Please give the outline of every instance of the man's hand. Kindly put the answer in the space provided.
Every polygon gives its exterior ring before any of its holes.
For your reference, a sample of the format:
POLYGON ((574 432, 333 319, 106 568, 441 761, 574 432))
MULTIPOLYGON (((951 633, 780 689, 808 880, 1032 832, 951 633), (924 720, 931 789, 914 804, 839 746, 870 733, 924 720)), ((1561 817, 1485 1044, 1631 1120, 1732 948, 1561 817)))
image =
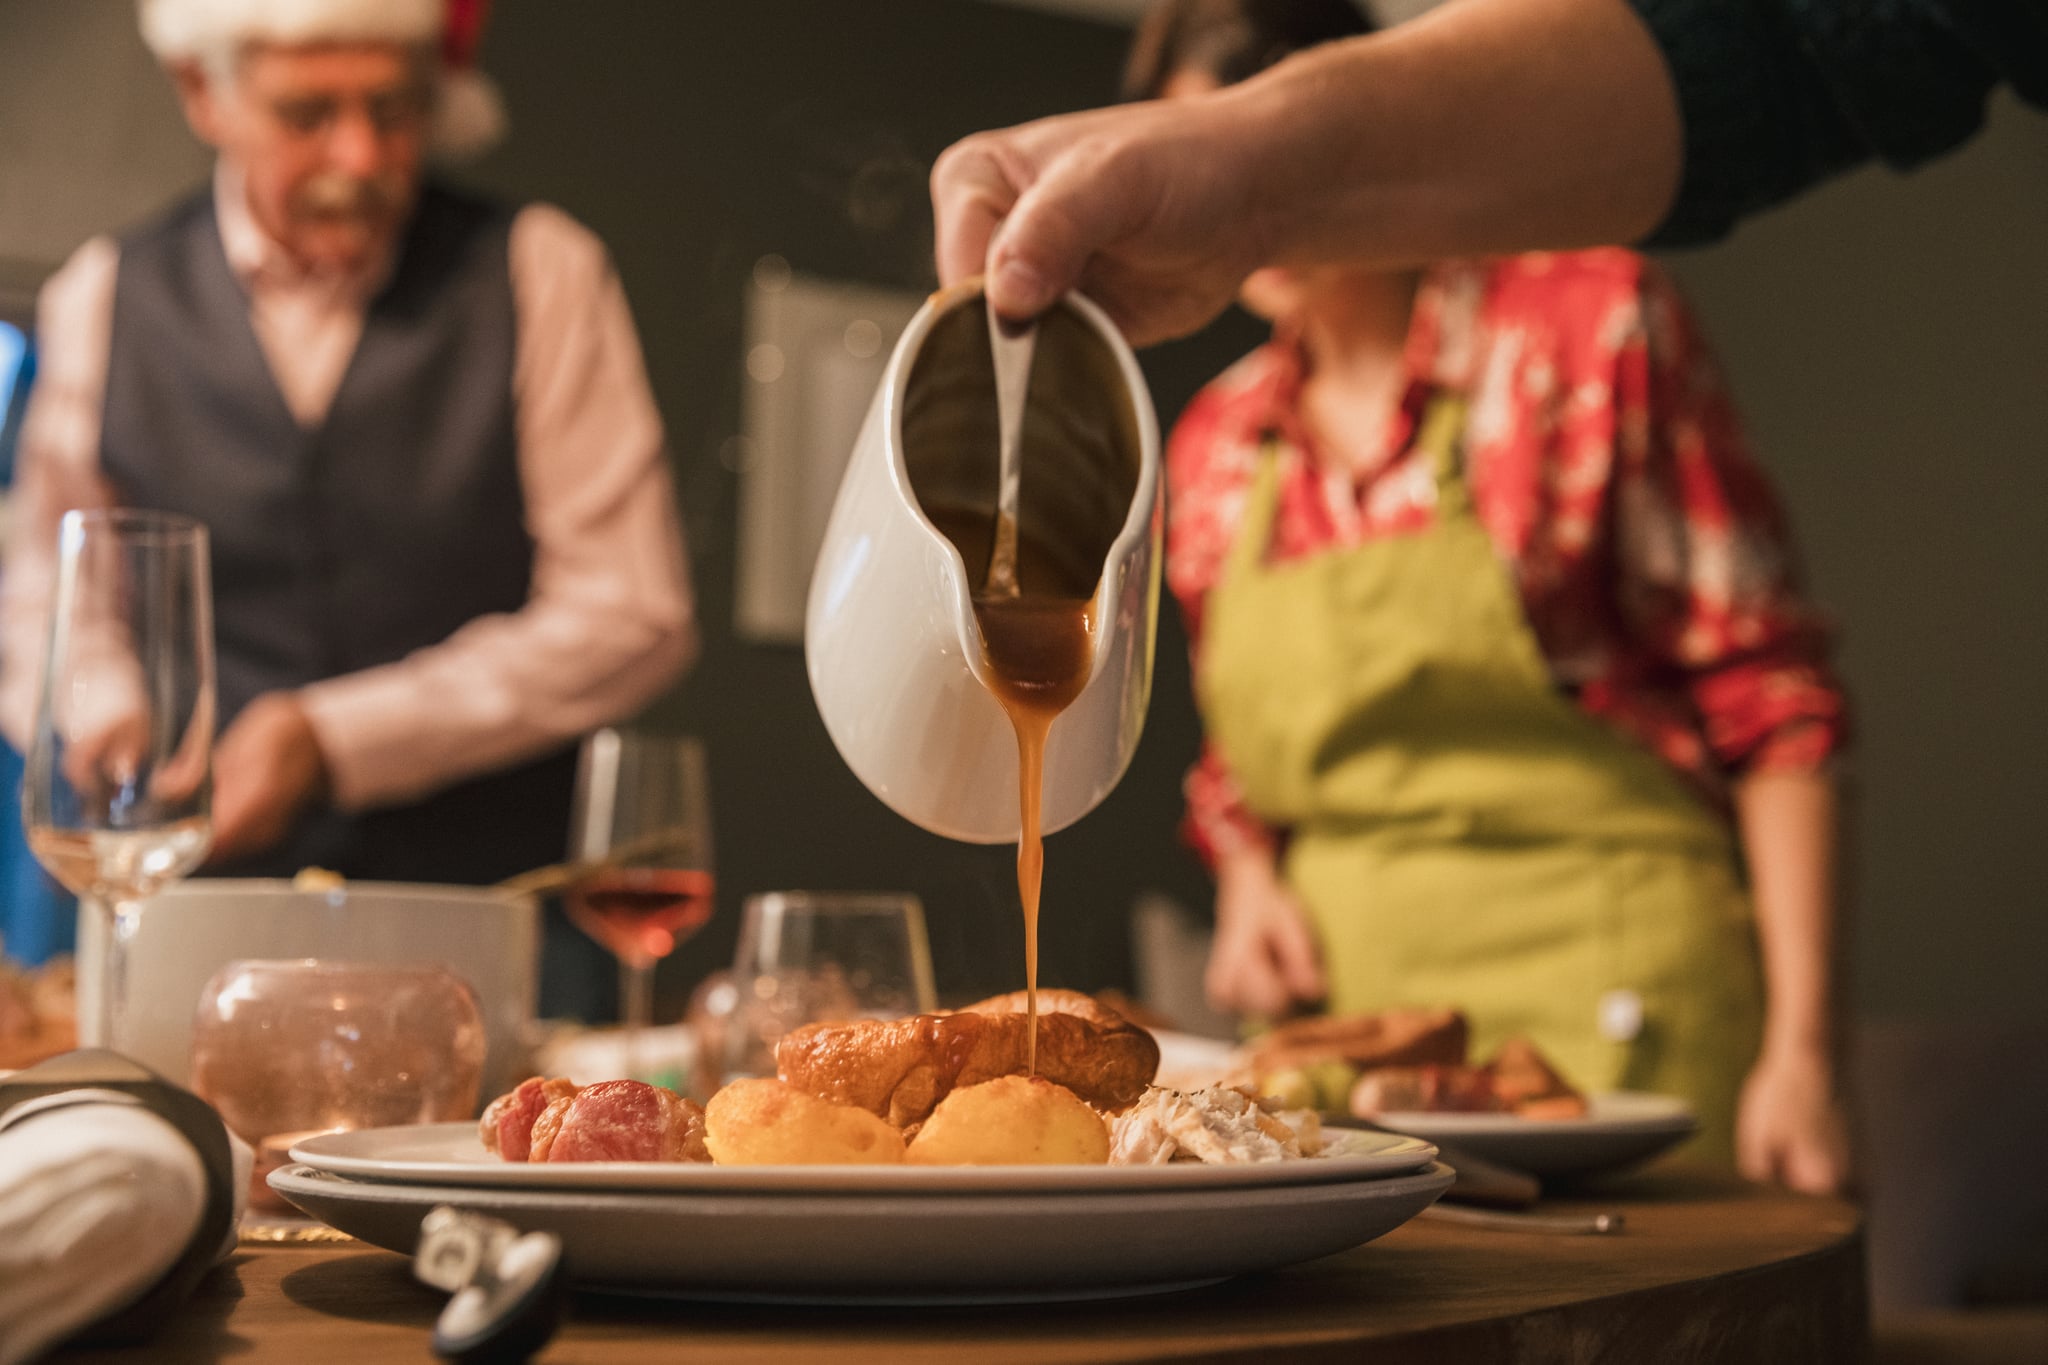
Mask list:
POLYGON ((1167 105, 1152 103, 1061 116, 967 138, 942 154, 932 174, 939 273, 947 285, 985 272, 998 311, 1017 318, 1039 315, 1069 289, 1078 288, 1103 307, 1134 344, 1142 345, 1195 331, 1224 309, 1247 274, 1265 262, 1249 197, 1257 180, 1252 162, 1255 123, 1217 110, 1242 102, 1233 91, 1167 105))
POLYGON ((1205 974, 1205 992, 1211 1005, 1221 1011, 1275 1018, 1291 1013, 1295 1005, 1322 1000, 1326 988, 1315 937, 1303 909, 1279 876, 1270 851, 1246 850, 1227 855, 1218 867, 1217 928, 1205 974))
POLYGON ((1219 313, 1251 270, 1267 265, 1412 265, 1444 257, 1636 241, 1660 221, 1679 184, 1684 136, 1669 71, 1648 29, 1625 0, 1462 0, 1383 33, 1323 45, 1219 93, 1070 114, 964 139, 941 156, 932 178, 939 274, 947 285, 985 271, 998 312, 1033 317, 1075 287, 1102 305, 1137 346, 1191 332, 1219 313))
POLYGON ((214 754, 214 834, 211 861, 217 865, 260 853, 282 841, 308 807, 327 798, 329 779, 326 760, 303 709, 292 693, 274 692, 258 696, 239 715, 220 740, 214 754))
POLYGON ((149 740, 148 717, 138 706, 123 706, 78 727, 64 745, 62 763, 65 779, 91 807, 103 805, 111 795, 132 782, 143 763, 149 740))
POLYGON ((1742 1090, 1737 1117, 1737 1153, 1739 1169, 1750 1179, 1781 1184, 1807 1194, 1842 1193, 1851 1183, 1851 1152, 1847 1125, 1827 1058, 1818 1047, 1766 1047, 1742 1090))

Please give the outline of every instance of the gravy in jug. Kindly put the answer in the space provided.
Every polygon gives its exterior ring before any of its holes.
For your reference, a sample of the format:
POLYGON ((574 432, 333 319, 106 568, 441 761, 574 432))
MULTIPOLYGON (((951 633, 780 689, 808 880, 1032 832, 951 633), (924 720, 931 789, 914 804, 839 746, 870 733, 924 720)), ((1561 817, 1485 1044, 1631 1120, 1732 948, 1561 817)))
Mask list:
POLYGON ((1022 439, 1017 564, 1020 595, 1008 598, 984 592, 995 533, 998 440, 993 365, 977 292, 936 323, 906 389, 903 425, 906 473, 924 515, 961 553, 990 689, 1010 719, 1018 745, 1020 834, 1017 867, 1025 930, 1031 1068, 1035 1073, 1037 944, 1043 868, 1042 795, 1047 739, 1054 721, 1083 691, 1091 677, 1096 634, 1094 600, 1107 553, 1125 524, 1139 480, 1139 425, 1112 351, 1072 308, 1056 307, 1041 318, 1022 439))

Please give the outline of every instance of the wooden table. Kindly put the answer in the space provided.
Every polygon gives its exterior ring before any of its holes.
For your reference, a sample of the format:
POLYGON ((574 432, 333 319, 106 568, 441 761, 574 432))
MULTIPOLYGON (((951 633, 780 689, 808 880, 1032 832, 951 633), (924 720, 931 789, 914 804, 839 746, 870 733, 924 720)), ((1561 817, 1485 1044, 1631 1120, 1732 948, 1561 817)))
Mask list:
MULTIPOLYGON (((1851 1205, 1747 1186, 1731 1178, 1672 1169, 1642 1174, 1595 1198, 1547 1201, 1546 1211, 1621 1209, 1628 1226, 1619 1236, 1574 1236, 1481 1230, 1423 1218, 1370 1245, 1293 1268, 1177 1295, 1113 1302, 1008 1308, 872 1309, 747 1308, 583 1295, 573 1300, 543 1362, 955 1362, 1371 1360, 1375 1361, 1824 1362, 1861 1360, 1869 1349, 1860 1216, 1851 1205)), ((180 1320, 145 1348, 59 1354, 63 1362, 400 1361, 429 1359, 429 1329, 445 1298, 412 1281, 405 1257, 355 1245, 248 1248, 204 1284, 180 1320)))

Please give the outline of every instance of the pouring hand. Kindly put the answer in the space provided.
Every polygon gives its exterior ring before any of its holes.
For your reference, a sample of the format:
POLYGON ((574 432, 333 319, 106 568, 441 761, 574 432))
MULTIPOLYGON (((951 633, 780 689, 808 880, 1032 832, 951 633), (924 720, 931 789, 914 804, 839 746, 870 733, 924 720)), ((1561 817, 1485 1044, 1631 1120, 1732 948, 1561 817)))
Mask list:
POLYGON ((1194 331, 1222 311, 1250 270, 1263 263, 1250 198, 1260 154, 1246 130, 1258 126, 1234 110, 1233 94, 1176 102, 1171 111, 1156 103, 1064 115, 969 137, 945 151, 932 175, 940 277, 948 285, 985 271, 997 311, 1010 318, 1034 317, 1077 286, 1103 307, 1134 344, 1142 345, 1194 331))
POLYGON ((1804 1193, 1824 1194, 1841 1193, 1850 1185, 1852 1170, 1848 1127, 1834 1083, 1833 1068, 1820 1048, 1765 1048, 1741 1093, 1737 1119, 1737 1156, 1741 1172, 1750 1179, 1781 1184, 1804 1193))
POLYGON ((327 796, 329 780, 325 756, 301 705, 290 693, 276 692, 259 696, 246 707, 223 736, 214 754, 214 836, 210 862, 218 864, 259 853, 280 843, 307 808, 327 796))
POLYGON ((1280 877, 1270 850, 1248 849, 1226 854, 1218 869, 1217 928, 1205 974, 1205 991, 1211 1005, 1221 1011, 1280 1018, 1292 1012, 1294 1005, 1322 1000, 1326 989, 1317 943, 1304 911, 1280 877))

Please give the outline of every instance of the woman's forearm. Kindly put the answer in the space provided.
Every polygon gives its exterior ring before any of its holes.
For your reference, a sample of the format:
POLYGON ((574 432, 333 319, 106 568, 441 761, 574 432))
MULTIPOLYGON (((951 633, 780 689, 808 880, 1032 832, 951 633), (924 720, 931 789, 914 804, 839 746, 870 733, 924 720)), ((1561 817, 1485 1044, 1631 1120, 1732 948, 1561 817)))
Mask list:
POLYGON ((1835 1046, 1840 972, 1838 909, 1838 801, 1834 779, 1823 772, 1765 771, 1742 778, 1735 790, 1737 823, 1750 874, 1766 989, 1765 1054, 1796 1048, 1832 1052, 1835 1046))

